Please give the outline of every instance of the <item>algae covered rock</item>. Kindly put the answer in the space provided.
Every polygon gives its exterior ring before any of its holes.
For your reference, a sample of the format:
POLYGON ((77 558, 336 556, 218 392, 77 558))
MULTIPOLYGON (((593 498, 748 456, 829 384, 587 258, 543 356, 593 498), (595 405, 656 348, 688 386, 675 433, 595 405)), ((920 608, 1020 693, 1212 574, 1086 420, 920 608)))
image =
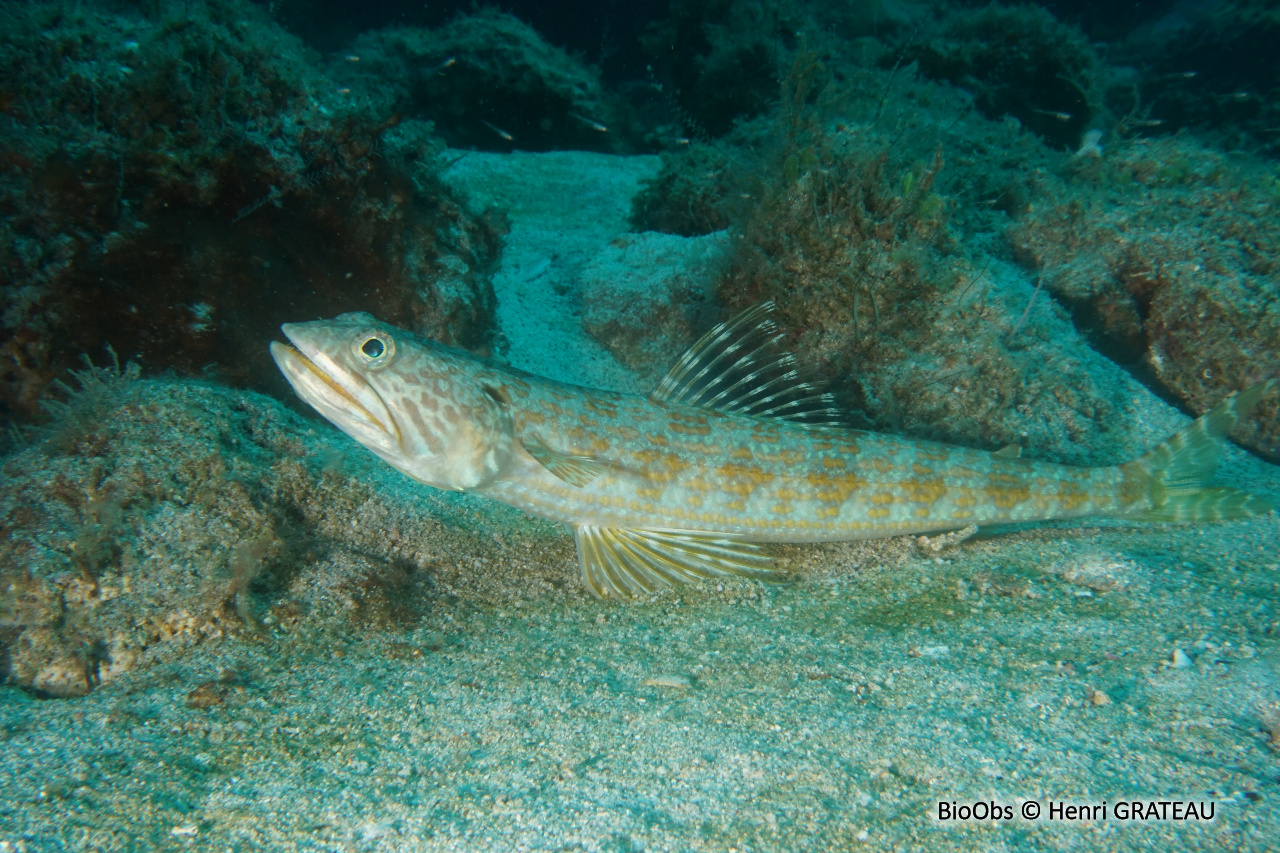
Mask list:
POLYGON ((719 142, 664 156, 664 170, 635 203, 633 227, 672 222, 680 229, 712 212, 730 222, 727 257, 714 286, 721 319, 765 300, 775 301, 786 345, 817 371, 860 426, 991 448, 1014 444, 1046 457, 1077 462, 1115 457, 1138 417, 1125 384, 1109 380, 1108 364, 1075 332, 1068 315, 1046 292, 1046 282, 1028 276, 999 256, 1007 212, 1022 209, 1040 189, 1039 170, 1047 164, 1044 146, 1011 121, 964 120, 972 103, 958 91, 887 70, 862 68, 856 85, 842 83, 817 53, 800 51, 783 83, 784 98, 770 117, 740 128, 719 142), (1014 185, 1026 188, 1023 203, 1007 200, 1014 185))
POLYGON ((610 152, 626 148, 616 102, 603 91, 597 71, 564 51, 547 43, 537 32, 513 16, 492 9, 458 17, 440 29, 392 28, 369 32, 356 39, 349 52, 336 60, 335 75, 352 88, 354 97, 364 98, 405 115, 429 119, 451 147, 497 151, 574 149, 610 152))
POLYGON ((731 224, 729 197, 733 190, 734 181, 726 155, 713 146, 693 143, 685 152, 670 153, 663 157, 662 170, 633 198, 631 224, 636 231, 654 231, 694 238, 725 229, 731 224))
POLYGON ((369 456, 344 460, 344 437, 260 394, 202 383, 136 379, 136 370, 88 369, 78 372, 79 386, 28 448, 4 458, 0 500, 0 660, 9 681, 46 696, 79 696, 110 680, 233 636, 252 642, 288 641, 292 637, 342 636, 415 625, 431 610, 464 599, 528 596, 528 584, 547 589, 569 565, 567 553, 545 562, 531 543, 518 570, 507 577, 471 578, 472 567, 494 557, 493 531, 500 524, 508 537, 545 530, 501 506, 478 506, 474 500, 418 487, 369 456))
POLYGON ((670 16, 656 23, 642 39, 648 53, 655 59, 650 73, 655 76, 655 84, 667 88, 668 107, 681 133, 704 139, 723 136, 733 129, 735 123, 768 113, 774 107, 779 91, 779 69, 784 68, 808 17, 801 7, 789 4, 743 4, 713 0, 706 2, 672 4, 670 16))
POLYGON ((86 352, 100 358, 105 344, 153 369, 171 368, 189 374, 211 367, 237 384, 263 386, 275 374, 261 344, 285 320, 364 308, 440 339, 484 348, 492 335, 493 294, 485 271, 497 250, 497 226, 480 215, 466 215, 448 190, 433 179, 440 143, 427 124, 355 104, 319 68, 319 59, 271 21, 260 6, 237 0, 104 9, 55 3, 24 4, 8 11, 0 51, 5 121, 0 129, 0 263, 7 272, 0 332, 0 402, 12 416, 32 417, 45 385, 86 352))
POLYGON ((1042 292, 996 258, 965 257, 948 231, 950 201, 935 190, 945 165, 940 152, 914 164, 888 152, 874 153, 853 133, 829 135, 809 149, 812 162, 802 174, 775 167, 753 192, 761 201, 748 217, 716 294, 734 311, 767 299, 775 301, 787 342, 803 362, 815 365, 841 404, 874 429, 912 434, 948 442, 993 447, 1017 445, 1059 460, 1081 462, 1115 452, 1116 441, 1132 418, 1123 389, 1100 378, 1100 359, 1078 338, 1066 317, 1042 292))
MULTIPOLYGON (((1133 140, 1114 146, 1101 161, 1060 182, 1009 232, 1018 257, 1041 274, 1046 287, 1072 308, 1076 323, 1092 335, 1100 348, 1122 362, 1144 364, 1156 381, 1191 411, 1202 414, 1231 392, 1280 373, 1280 232, 1275 211, 1280 208, 1280 177, 1273 166, 1240 158, 1230 159, 1181 136, 1162 140, 1133 140)), ((1269 458, 1280 458, 1280 429, 1274 404, 1262 404, 1234 437, 1269 458)))
POLYGON ((278 520, 265 510, 263 475, 276 454, 300 450, 288 442, 277 444, 279 421, 258 411, 239 393, 202 386, 162 386, 134 379, 136 374, 90 369, 80 373, 81 387, 42 441, 4 460, 4 486, 0 494, 5 530, 0 599, 8 675, 16 683, 52 695, 80 695, 136 666, 150 649, 196 643, 241 629, 250 584, 283 557, 278 520))
POLYGON ((934 79, 945 80, 974 90, 976 107, 991 120, 1011 115, 1055 147, 1075 147, 1088 126, 1101 99, 1091 88, 1103 65, 1093 47, 1078 29, 1058 21, 1047 11, 1034 5, 1008 6, 994 4, 978 9, 958 9, 943 17, 926 35, 919 45, 907 44, 907 54, 919 62, 922 73, 934 79))

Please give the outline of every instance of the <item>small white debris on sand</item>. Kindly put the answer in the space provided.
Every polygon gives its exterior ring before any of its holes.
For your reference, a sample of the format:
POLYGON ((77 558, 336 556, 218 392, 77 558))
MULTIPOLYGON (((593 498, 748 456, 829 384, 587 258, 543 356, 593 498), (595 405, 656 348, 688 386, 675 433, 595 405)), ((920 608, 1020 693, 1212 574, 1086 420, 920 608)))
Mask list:
POLYGON ((1073 156, 1076 159, 1098 159, 1102 157, 1103 151, 1100 143, 1104 133, 1100 130, 1092 129, 1085 133, 1080 146, 1073 156))
POLYGON ((974 535, 978 530, 977 525, 971 525, 960 530, 932 537, 921 535, 915 539, 915 544, 922 550, 935 554, 940 553, 961 543, 974 535))
POLYGON ((692 686, 692 682, 690 678, 680 675, 663 675, 645 679, 642 685, 647 686, 661 687, 679 689, 686 689, 692 686))
POLYGON ((1111 555, 1090 554, 1076 562, 1072 562, 1060 567, 1061 577, 1070 583, 1087 588, 1095 592, 1104 593, 1125 589, 1129 584, 1128 578, 1136 571, 1136 566, 1132 561, 1121 559, 1111 555))

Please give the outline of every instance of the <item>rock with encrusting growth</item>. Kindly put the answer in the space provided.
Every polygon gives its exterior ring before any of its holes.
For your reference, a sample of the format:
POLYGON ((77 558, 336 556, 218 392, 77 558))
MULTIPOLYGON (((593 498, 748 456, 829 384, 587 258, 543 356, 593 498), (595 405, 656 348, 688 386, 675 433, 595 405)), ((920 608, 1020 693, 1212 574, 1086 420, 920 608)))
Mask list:
POLYGON ((236 385, 263 388, 279 380, 262 343, 286 320, 361 309, 439 339, 484 350, 492 341, 494 300, 486 269, 497 254, 498 228, 483 215, 467 215, 449 190, 434 179, 442 144, 425 123, 343 97, 301 43, 278 27, 260 6, 240 0, 212 0, 196 5, 128 4, 69 10, 62 3, 38 2, 7 8, 0 50, 0 80, 22 81, 19 95, 6 83, 0 178, 0 265, 5 271, 6 299, 0 331, 0 408, 21 420, 37 418, 42 390, 85 352, 99 359, 106 345, 153 368, 191 375, 211 368, 236 385))
MULTIPOLYGON (((1239 157, 1229 160, 1184 136, 1156 141, 1134 140, 1116 145, 1096 166, 1068 180, 1046 178, 1048 193, 1009 233, 1020 261, 1038 269, 1048 289, 1072 308, 1074 321, 1094 337, 1100 348, 1122 362, 1145 362, 1161 385, 1199 415, 1233 392, 1280 373, 1280 226, 1273 212, 1280 199, 1280 182, 1273 166, 1239 157)), ((1265 402, 1232 436, 1270 459, 1280 459, 1280 423, 1275 402, 1265 402)))
MULTIPOLYGON (((958 9, 945 17, 917 43, 906 44, 906 56, 918 61, 923 74, 971 88, 975 93, 975 105, 992 120, 1009 114, 1057 148, 1075 145, 1089 124, 1098 95, 1090 90, 1103 65, 1093 47, 1080 29, 1057 21, 1051 13, 1034 5, 1010 6, 992 4, 979 9, 958 9)), ((900 57, 890 57, 886 61, 901 61, 900 57)))
MULTIPOLYGON (((330 626, 342 633, 413 625, 439 596, 475 595, 483 586, 471 575, 472 559, 488 559, 495 547, 478 534, 451 532, 453 528, 486 529, 487 522, 469 500, 418 487, 371 459, 355 461, 361 477, 344 475, 340 435, 315 426, 263 395, 202 384, 137 379, 135 372, 98 371, 83 373, 80 393, 59 410, 59 419, 24 450, 5 459, 0 488, 0 657, 10 681, 46 696, 76 696, 159 659, 170 659, 228 636, 273 632, 314 634, 330 626)), ((212 688, 190 696, 192 706, 213 705, 222 693, 212 688)), ((531 525, 495 505, 509 532, 531 525)), ((548 585, 537 570, 526 576, 541 587, 548 585)))
POLYGON ((565 149, 611 152, 625 150, 625 129, 615 101, 602 89, 597 71, 544 40, 537 32, 511 15, 490 9, 459 17, 439 29, 391 28, 364 34, 355 41, 348 55, 335 59, 334 74, 361 99, 366 99, 407 116, 429 119, 451 147, 496 151, 543 151, 565 149))

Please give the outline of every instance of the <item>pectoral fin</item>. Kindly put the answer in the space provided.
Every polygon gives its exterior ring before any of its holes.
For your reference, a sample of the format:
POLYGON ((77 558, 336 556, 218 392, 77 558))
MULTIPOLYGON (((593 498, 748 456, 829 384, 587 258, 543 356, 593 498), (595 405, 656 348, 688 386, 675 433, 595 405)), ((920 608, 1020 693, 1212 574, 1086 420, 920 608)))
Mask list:
POLYGON ((527 452, 550 472, 563 481, 577 487, 584 487, 605 472, 606 466, 590 457, 561 454, 535 441, 526 441, 522 443, 527 452))
POLYGON ((579 525, 576 530, 576 541, 583 581, 594 596, 629 601, 667 586, 715 576, 738 576, 770 582, 786 581, 789 577, 773 569, 771 559, 756 545, 727 537, 690 531, 614 528, 579 525))

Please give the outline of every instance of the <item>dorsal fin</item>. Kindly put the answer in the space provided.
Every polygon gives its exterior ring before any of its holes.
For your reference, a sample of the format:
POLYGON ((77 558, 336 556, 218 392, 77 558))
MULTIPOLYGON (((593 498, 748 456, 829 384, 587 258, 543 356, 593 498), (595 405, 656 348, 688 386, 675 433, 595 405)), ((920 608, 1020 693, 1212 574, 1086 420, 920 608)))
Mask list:
POLYGON ((771 301, 760 304, 713 328, 695 343, 677 362, 649 397, 656 401, 688 405, 725 413, 784 419, 812 425, 840 426, 843 422, 831 396, 818 390, 799 370, 795 358, 777 346, 783 334, 771 316, 775 304, 771 301))

